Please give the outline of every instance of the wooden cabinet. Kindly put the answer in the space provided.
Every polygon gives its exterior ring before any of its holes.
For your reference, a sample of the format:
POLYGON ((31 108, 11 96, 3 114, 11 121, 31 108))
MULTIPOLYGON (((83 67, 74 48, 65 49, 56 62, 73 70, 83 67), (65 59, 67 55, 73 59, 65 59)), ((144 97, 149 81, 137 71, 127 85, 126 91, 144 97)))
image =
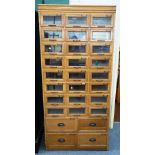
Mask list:
POLYGON ((109 121, 110 99, 111 93, 112 71, 113 53, 114 39, 113 34, 114 30, 115 6, 77 6, 55 5, 39 5, 40 42, 41 48, 42 79, 43 91, 44 116, 45 134, 45 145, 48 150, 108 150, 108 135, 109 121))

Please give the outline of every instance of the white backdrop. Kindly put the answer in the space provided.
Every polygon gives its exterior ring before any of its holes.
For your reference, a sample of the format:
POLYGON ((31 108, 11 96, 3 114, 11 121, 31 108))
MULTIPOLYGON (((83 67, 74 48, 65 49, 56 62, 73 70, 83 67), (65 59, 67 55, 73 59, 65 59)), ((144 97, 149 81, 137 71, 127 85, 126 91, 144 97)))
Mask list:
POLYGON ((115 103, 116 87, 117 83, 118 67, 119 50, 120 40, 120 9, 119 0, 70 0, 69 4, 74 5, 116 5, 116 19, 115 23, 114 38, 114 46, 113 63, 112 80, 112 86, 110 104, 110 118, 109 127, 112 128, 113 128, 114 117, 115 107, 115 103))

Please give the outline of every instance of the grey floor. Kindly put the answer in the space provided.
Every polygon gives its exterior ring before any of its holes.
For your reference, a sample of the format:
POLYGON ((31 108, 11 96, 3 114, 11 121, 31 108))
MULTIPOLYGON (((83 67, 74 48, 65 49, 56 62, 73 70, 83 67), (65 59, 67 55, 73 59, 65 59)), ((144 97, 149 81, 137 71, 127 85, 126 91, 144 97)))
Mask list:
POLYGON ((110 130, 109 137, 109 151, 46 151, 45 149, 43 141, 39 151, 37 155, 120 155, 120 123, 114 123, 114 128, 110 130))

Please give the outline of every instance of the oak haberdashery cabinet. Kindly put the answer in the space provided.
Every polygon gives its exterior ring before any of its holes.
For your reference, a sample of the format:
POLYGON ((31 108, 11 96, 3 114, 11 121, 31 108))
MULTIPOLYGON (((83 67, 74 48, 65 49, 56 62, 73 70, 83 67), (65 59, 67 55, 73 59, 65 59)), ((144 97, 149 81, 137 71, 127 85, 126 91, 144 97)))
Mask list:
POLYGON ((45 145, 47 150, 108 150, 108 134, 109 124, 110 104, 112 73, 114 34, 115 6, 91 6, 57 5, 38 5, 39 15, 40 36, 41 54, 42 75, 43 95, 44 115, 45 137, 45 145))

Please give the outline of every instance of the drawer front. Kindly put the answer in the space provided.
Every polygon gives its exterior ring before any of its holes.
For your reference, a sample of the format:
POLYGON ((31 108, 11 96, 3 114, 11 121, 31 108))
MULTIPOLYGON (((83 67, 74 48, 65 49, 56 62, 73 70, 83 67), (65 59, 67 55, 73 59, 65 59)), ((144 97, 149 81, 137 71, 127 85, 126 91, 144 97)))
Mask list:
POLYGON ((48 107, 47 109, 46 107, 46 112, 45 112, 47 117, 51 117, 49 116, 54 117, 62 117, 66 116, 66 108, 64 107, 48 107))
POLYGON ((67 69, 66 72, 67 81, 72 82, 84 82, 88 81, 88 74, 87 70, 83 69, 75 69, 77 70, 73 69, 67 69))
POLYGON ((42 54, 45 55, 50 55, 55 56, 56 55, 57 56, 66 54, 65 53, 65 46, 64 48, 65 44, 61 42, 52 42, 52 44, 49 40, 48 42, 44 42, 41 47, 42 47, 42 54))
POLYGON ((106 133, 99 133, 101 134, 93 133, 86 134, 84 133, 80 133, 82 134, 78 134, 78 145, 81 146, 106 146, 107 144, 108 138, 106 133))
POLYGON ((79 130, 103 130, 101 131, 106 130, 107 130, 107 126, 108 126, 107 122, 107 118, 102 118, 104 119, 79 119, 78 123, 79 125, 79 130))
POLYGON ((73 119, 55 119, 57 118, 53 119, 47 118, 46 121, 46 129, 48 132, 52 131, 57 132, 66 131, 70 131, 70 132, 72 131, 76 131, 77 129, 77 123, 76 119, 72 118, 73 119))
POLYGON ((49 145, 54 145, 58 146, 61 145, 59 146, 64 145, 69 145, 74 146, 76 141, 76 135, 72 134, 68 134, 62 133, 64 134, 59 134, 53 133, 55 134, 48 133, 46 136, 46 144, 49 145))
POLYGON ((89 108, 89 112, 90 116, 94 116, 101 117, 108 116, 109 112, 109 110, 106 106, 104 107, 99 107, 95 106, 97 107, 91 107, 89 108))
POLYGON ((74 117, 86 116, 88 112, 87 111, 88 109, 86 107, 82 106, 71 106, 73 107, 68 107, 68 109, 66 110, 68 110, 67 114, 69 115, 67 116, 74 116, 72 117, 76 116, 74 117))
POLYGON ((44 88, 44 92, 47 93, 52 93, 56 94, 61 93, 65 93, 65 89, 66 89, 65 83, 59 82, 46 82, 46 84, 45 82, 43 86, 44 88))
POLYGON ((58 56, 48 56, 50 55, 43 57, 42 60, 42 64, 43 68, 45 68, 58 69, 56 68, 60 69, 65 67, 65 61, 64 57, 58 56))

